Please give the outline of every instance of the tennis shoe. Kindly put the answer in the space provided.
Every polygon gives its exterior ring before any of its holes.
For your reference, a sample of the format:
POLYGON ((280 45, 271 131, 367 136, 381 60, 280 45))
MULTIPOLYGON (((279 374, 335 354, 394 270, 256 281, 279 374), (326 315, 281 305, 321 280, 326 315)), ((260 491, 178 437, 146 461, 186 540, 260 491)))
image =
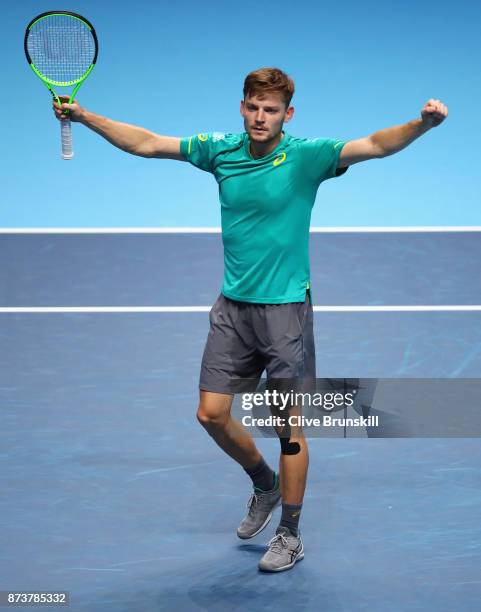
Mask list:
POLYGON ((276 535, 268 542, 268 549, 260 561, 258 566, 261 571, 272 572, 278 572, 291 569, 296 562, 304 558, 304 552, 302 540, 300 534, 296 537, 287 527, 279 526, 276 531, 276 535))
POLYGON ((247 504, 248 512, 241 522, 237 530, 238 537, 242 539, 249 539, 255 536, 263 530, 268 524, 272 517, 274 509, 281 504, 281 495, 279 483, 279 476, 275 473, 275 485, 271 491, 265 491, 255 488, 247 504))

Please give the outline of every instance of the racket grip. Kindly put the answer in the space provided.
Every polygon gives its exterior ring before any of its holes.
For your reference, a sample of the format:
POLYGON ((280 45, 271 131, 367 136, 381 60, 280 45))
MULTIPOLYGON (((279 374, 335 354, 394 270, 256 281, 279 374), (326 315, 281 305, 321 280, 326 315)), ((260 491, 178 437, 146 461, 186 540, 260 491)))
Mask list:
POLYGON ((61 133, 62 155, 62 159, 72 159, 74 155, 72 145, 72 136, 71 123, 70 119, 65 119, 60 122, 61 126, 61 133))

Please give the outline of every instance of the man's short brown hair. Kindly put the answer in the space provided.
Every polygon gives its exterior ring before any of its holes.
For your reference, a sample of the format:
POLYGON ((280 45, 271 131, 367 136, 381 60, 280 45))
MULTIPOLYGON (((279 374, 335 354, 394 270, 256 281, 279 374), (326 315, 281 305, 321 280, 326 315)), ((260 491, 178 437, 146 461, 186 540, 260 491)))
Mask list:
POLYGON ((287 108, 291 101, 294 91, 294 82, 288 75, 278 68, 262 68, 251 72, 245 77, 243 92, 245 100, 247 95, 261 98, 272 93, 281 93, 287 108))

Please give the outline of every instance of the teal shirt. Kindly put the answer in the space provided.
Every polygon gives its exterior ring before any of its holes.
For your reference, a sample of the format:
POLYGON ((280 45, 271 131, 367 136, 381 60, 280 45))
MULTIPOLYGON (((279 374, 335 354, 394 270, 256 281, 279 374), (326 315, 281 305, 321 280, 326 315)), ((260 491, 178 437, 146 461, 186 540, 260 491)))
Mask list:
POLYGON ((345 142, 326 138, 306 139, 293 137, 285 133, 277 147, 268 155, 255 159, 250 155, 248 134, 223 134, 214 132, 181 139, 181 154, 194 166, 213 174, 219 186, 222 233, 224 252, 224 278, 222 293, 230 299, 247 302, 275 304, 304 301, 306 289, 310 287, 309 232, 311 213, 320 182, 344 173, 348 168, 336 170, 339 154, 345 142))

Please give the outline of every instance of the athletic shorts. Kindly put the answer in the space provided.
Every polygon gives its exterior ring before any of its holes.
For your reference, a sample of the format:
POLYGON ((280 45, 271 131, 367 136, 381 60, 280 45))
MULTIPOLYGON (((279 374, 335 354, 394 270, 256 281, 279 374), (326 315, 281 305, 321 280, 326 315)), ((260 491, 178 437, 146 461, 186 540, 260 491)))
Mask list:
POLYGON ((231 300, 221 293, 209 313, 210 328, 202 359, 199 388, 206 391, 231 394, 242 392, 253 391, 265 369, 268 379, 291 379, 315 380, 316 372, 313 330, 313 312, 309 289, 304 302, 297 302, 281 304, 270 304, 250 303, 231 300))

